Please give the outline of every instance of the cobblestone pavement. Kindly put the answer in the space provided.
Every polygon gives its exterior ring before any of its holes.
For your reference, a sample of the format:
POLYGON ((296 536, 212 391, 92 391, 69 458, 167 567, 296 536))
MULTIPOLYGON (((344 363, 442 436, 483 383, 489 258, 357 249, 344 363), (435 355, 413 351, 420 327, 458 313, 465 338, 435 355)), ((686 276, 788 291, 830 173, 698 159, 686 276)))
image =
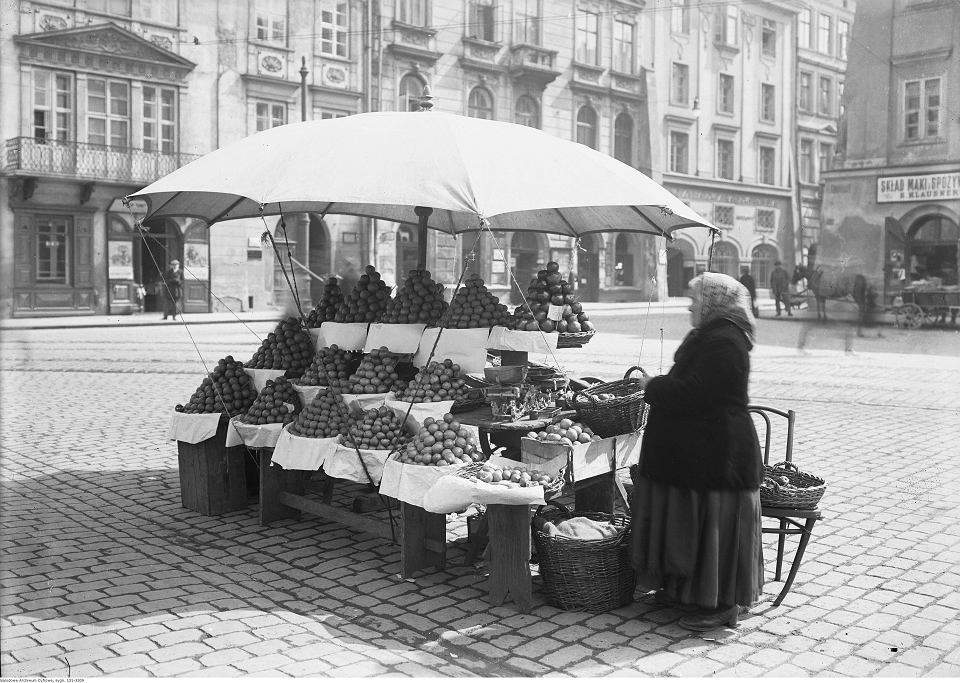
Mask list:
MULTIPOLYGON (((817 351, 801 358, 791 349, 761 346, 754 352, 753 403, 792 408, 798 413, 795 460, 829 482, 820 521, 793 589, 779 608, 770 604, 782 585, 772 581, 775 540, 767 541, 768 595, 736 628, 695 635, 676 626, 681 612, 637 603, 606 613, 565 612, 545 605, 538 578, 533 582, 538 605, 531 614, 519 614, 512 603, 490 607, 482 568, 463 566, 461 546, 452 542, 447 569, 398 578, 398 547, 312 516, 260 527, 256 507, 219 517, 204 517, 180 506, 176 445, 163 439, 171 406, 189 396, 205 372, 181 328, 9 331, 0 344, 2 435, 0 446, 0 665, 4 676, 401 676, 957 676, 960 672, 960 507, 957 445, 960 437, 960 359, 953 357, 817 351)), ((637 337, 601 334, 582 350, 560 352, 559 361, 574 374, 613 378, 636 361, 637 337)), ((245 361, 257 346, 257 338, 238 324, 192 330, 208 363, 230 353, 245 361)), ((657 369, 662 350, 647 339, 641 365, 657 369)), ((451 542, 462 537, 462 517, 448 527, 451 542)), ((678 340, 664 341, 662 357, 669 360, 678 340)), ((250 324, 261 336, 270 326, 250 324)))

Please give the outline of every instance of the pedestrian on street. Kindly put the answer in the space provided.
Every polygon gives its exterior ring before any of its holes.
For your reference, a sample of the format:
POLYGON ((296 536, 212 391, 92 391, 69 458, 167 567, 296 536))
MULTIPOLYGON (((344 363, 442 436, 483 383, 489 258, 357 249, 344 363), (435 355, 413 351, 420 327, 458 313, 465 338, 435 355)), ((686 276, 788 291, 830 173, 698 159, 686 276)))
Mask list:
POLYGON ((652 377, 644 372, 645 400, 650 406, 639 465, 634 471, 630 552, 640 587, 657 592, 646 599, 661 605, 684 605, 697 608, 678 622, 687 629, 705 631, 724 625, 736 626, 741 612, 758 601, 763 589, 763 575, 759 487, 762 479, 762 460, 757 433, 748 411, 749 354, 755 338, 755 322, 746 288, 729 275, 707 272, 690 282, 693 299, 690 309, 693 328, 676 351, 674 365, 666 376, 652 377))
POLYGON ((179 314, 182 320, 180 301, 182 296, 183 278, 183 274, 178 260, 172 259, 163 274, 164 304, 164 312, 163 319, 166 320, 169 316, 175 319, 179 314))
POLYGON ((354 287, 359 281, 359 274, 357 270, 357 262, 352 258, 347 258, 344 263, 344 268, 340 275, 339 282, 341 291, 344 297, 347 297, 352 291, 354 287))
POLYGON ((771 274, 770 283, 771 292, 775 300, 776 308, 776 316, 781 316, 781 303, 786 310, 788 316, 792 317, 791 307, 789 295, 789 275, 786 270, 782 267, 782 262, 778 260, 774 263, 775 267, 771 274))
POLYGON ((747 266, 743 266, 741 269, 741 275, 739 282, 746 288, 750 295, 751 305, 753 314, 755 317, 759 317, 759 312, 756 300, 756 282, 752 275, 751 275, 747 266))

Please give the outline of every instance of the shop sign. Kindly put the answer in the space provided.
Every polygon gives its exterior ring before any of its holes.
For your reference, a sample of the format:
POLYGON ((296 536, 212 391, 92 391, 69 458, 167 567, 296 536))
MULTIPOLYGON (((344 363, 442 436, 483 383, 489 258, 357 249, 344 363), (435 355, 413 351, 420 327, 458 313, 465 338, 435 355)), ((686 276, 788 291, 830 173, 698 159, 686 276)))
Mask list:
POLYGON ((960 172, 919 175, 882 177, 877 179, 877 203, 912 201, 954 199, 960 199, 960 172))
POLYGON ((130 280, 134 279, 133 266, 132 250, 130 241, 108 241, 108 277, 112 280, 130 280))

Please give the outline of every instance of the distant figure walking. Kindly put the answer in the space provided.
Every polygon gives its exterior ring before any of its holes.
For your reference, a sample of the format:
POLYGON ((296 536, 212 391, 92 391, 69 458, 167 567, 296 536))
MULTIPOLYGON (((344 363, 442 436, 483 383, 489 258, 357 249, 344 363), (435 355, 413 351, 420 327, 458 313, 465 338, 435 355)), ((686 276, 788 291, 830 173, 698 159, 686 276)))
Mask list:
POLYGON ((175 259, 170 261, 168 268, 163 272, 164 296, 164 312, 163 319, 166 320, 169 316, 176 320, 177 315, 180 315, 182 320, 182 313, 180 307, 180 301, 182 296, 183 276, 179 261, 175 259))
POLYGON ((781 303, 786 310, 788 316, 792 317, 789 290, 790 277, 786 270, 782 267, 782 262, 778 260, 774 263, 775 267, 771 274, 770 283, 771 293, 774 298, 776 307, 776 316, 781 316, 781 303))
POLYGON ((756 282, 753 276, 751 275, 747 266, 743 266, 741 269, 741 275, 739 282, 746 288, 750 295, 752 311, 755 317, 759 317, 759 310, 756 301, 756 282))

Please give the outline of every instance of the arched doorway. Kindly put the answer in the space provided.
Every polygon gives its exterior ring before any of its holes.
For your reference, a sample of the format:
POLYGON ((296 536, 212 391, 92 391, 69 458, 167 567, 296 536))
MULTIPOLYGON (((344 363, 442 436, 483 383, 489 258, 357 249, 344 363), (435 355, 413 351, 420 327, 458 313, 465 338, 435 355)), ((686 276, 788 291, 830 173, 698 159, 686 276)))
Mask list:
MULTIPOLYGON (((310 213, 308 229, 309 233, 308 243, 309 247, 308 266, 312 272, 325 278, 331 271, 331 260, 329 230, 324 221, 318 215, 310 213)), ((325 280, 311 277, 310 294, 312 303, 319 302, 323 295, 325 280)))
POLYGON ((960 265, 958 261, 958 244, 960 244, 960 230, 957 223, 943 215, 927 215, 917 220, 908 230, 905 243, 905 260, 909 281, 922 280, 932 278, 939 278, 943 286, 953 286, 958 284, 958 269, 960 265))
POLYGON ((520 288, 525 293, 530 281, 536 276, 540 262, 539 243, 536 235, 528 232, 514 232, 511 239, 510 256, 510 267, 514 276, 511 280, 511 301, 515 306, 523 301, 520 288))
POLYGON ((777 249, 773 245, 767 244, 759 244, 752 250, 751 261, 751 274, 754 278, 758 287, 763 288, 769 287, 770 277, 773 270, 773 265, 778 257, 777 249))
POLYGON ((713 272, 722 273, 738 279, 740 275, 739 272, 739 256, 736 248, 732 243, 721 241, 715 243, 712 248, 712 254, 710 260, 710 270, 713 272))
POLYGON ((404 224, 398 228, 396 242, 396 282, 399 286, 404 282, 409 272, 418 268, 418 227, 404 224))
POLYGON ((583 301, 598 301, 600 288, 600 255, 601 239, 594 235, 586 235, 581 240, 581 246, 584 251, 578 251, 579 271, 578 275, 579 281, 578 293, 583 301))
POLYGON ((692 246, 686 241, 679 239, 673 245, 667 248, 667 297, 679 297, 684 295, 687 284, 694 276, 694 252, 692 246))
POLYGON ((144 224, 141 239, 135 240, 134 245, 137 252, 135 262, 138 267, 135 276, 145 289, 144 312, 162 312, 164 307, 163 272, 171 260, 176 259, 182 262, 183 245, 179 228, 173 221, 165 220, 158 223, 144 224))

